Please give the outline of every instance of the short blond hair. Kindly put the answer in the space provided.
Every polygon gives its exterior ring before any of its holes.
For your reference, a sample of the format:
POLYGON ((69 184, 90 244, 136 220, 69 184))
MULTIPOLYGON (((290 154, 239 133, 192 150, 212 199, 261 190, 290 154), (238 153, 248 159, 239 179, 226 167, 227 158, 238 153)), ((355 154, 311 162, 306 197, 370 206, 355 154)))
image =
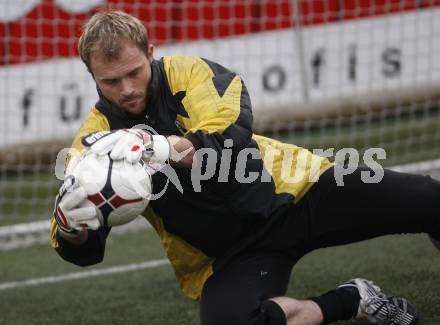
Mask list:
POLYGON ((91 73, 90 62, 91 53, 96 51, 103 55, 106 59, 110 60, 118 58, 121 48, 121 39, 127 39, 133 41, 138 47, 142 51, 147 55, 147 51, 149 45, 146 28, 137 18, 121 11, 110 11, 106 12, 98 12, 91 17, 83 27, 82 33, 78 42, 79 55, 91 73))

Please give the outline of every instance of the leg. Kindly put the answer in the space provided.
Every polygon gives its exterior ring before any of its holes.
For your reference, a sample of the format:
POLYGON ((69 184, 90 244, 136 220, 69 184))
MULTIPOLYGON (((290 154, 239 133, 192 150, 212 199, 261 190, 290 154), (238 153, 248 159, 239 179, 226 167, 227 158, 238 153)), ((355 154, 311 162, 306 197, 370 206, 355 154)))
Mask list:
MULTIPOLYGON (((339 286, 335 289, 328 292, 318 297, 312 298, 309 300, 297 300, 286 297, 279 297, 271 298, 270 303, 275 302, 281 307, 286 317, 287 325, 302 325, 325 324, 340 320, 347 320, 352 318, 363 319, 367 320, 372 323, 403 325, 415 325, 419 323, 419 318, 416 309, 413 304, 404 298, 393 296, 388 296, 382 292, 380 288, 372 282, 368 280, 357 278, 339 286)), ((263 306, 268 302, 266 301, 263 306)))
POLYGON ((323 295, 312 299, 317 302, 324 314, 324 323, 326 323, 341 319, 347 319, 350 313, 358 319, 365 319, 372 323, 400 325, 416 325, 420 321, 415 306, 403 297, 389 296, 382 292, 380 288, 371 281, 364 279, 357 278, 343 284, 323 295), (345 301, 344 304, 335 305, 335 300, 345 301), (343 309, 353 309, 349 312, 343 309), (353 305, 354 301, 358 304, 353 305))
MULTIPOLYGON (((201 324, 206 325, 221 325, 225 324, 236 325, 257 324, 262 315, 260 310, 262 303, 271 297, 284 295, 287 289, 291 271, 293 266, 292 261, 283 255, 270 252, 270 253, 251 254, 235 258, 214 271, 213 275, 206 281, 202 292, 200 310, 201 324)), ((278 313, 279 318, 285 318, 281 310, 274 305, 273 313, 278 313)))
POLYGON ((336 293, 332 292, 319 297, 320 300, 299 300, 291 298, 285 296, 293 264, 292 259, 281 254, 272 252, 268 252, 238 257, 219 268, 214 273, 205 283, 202 293, 200 310, 201 324, 206 325, 293 325, 300 324, 317 325, 322 323, 324 319, 331 320, 349 319, 357 314, 360 298, 359 293, 350 288, 338 289, 336 293))
POLYGON ((318 306, 313 301, 302 301, 284 297, 288 284, 293 264, 291 260, 282 255, 273 252, 265 254, 252 254, 232 261, 215 272, 205 283, 202 294, 200 311, 201 315, 201 324, 206 325, 224 324, 233 325, 286 325, 286 314, 289 320, 289 324, 320 324, 322 320, 322 314, 318 306))
POLYGON ((299 208, 305 210, 309 217, 310 250, 322 247, 344 244, 389 234, 405 233, 440 232, 440 182, 434 180, 429 177, 402 173, 386 170, 381 182, 373 184, 362 183, 361 173, 371 170, 364 168, 359 168, 353 174, 344 176, 344 186, 337 186, 332 169, 323 174, 319 181, 304 198, 299 208))
MULTIPOLYGON (((293 263, 291 260, 280 254, 270 253, 266 254, 253 254, 236 259, 216 271, 206 282, 203 289, 200 308, 201 324, 206 325, 315 325, 340 320, 349 319, 357 315, 363 317, 378 314, 377 310, 381 311, 379 320, 396 315, 404 315, 408 319, 405 311, 396 304, 405 302, 406 306, 411 305, 401 298, 397 298, 396 303, 386 301, 386 306, 382 304, 387 298, 382 297, 378 305, 370 306, 378 301, 371 298, 377 296, 377 291, 371 290, 365 280, 357 280, 338 287, 321 296, 307 300, 298 300, 284 296, 286 291, 293 263)), ((400 325, 413 325, 417 322, 404 323, 397 320, 393 324, 400 325)))
POLYGON ((324 317, 322 311, 320 307, 315 301, 311 300, 297 300, 292 298, 286 297, 277 297, 269 299, 278 304, 282 309, 285 315, 287 325, 307 325, 322 324, 324 317))

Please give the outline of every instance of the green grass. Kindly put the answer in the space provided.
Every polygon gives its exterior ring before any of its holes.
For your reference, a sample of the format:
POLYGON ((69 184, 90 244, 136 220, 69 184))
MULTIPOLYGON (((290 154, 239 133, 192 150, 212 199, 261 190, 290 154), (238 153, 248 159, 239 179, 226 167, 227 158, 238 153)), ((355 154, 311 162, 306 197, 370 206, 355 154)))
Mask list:
MULTIPOLYGON (((170 267, 166 265, 151 269, 45 285, 0 291, 0 324, 4 325, 55 324, 141 324, 162 325, 173 324, 188 325, 199 324, 198 315, 198 303, 188 299, 181 293, 170 267)), ((440 255, 431 246, 425 236, 419 235, 390 236, 355 244, 315 251, 304 258, 295 267, 287 295, 300 298, 318 295, 355 276, 360 276, 373 279, 388 292, 408 297, 416 304, 423 318, 423 325, 438 325, 440 321, 438 310, 440 303, 440 283, 438 279, 440 272, 440 255)), ((0 252, 0 283, 85 270, 62 261, 48 246, 36 246, 31 248, 4 252, 0 252)), ((163 252, 156 234, 151 229, 140 233, 123 235, 109 239, 105 260, 101 265, 86 268, 99 268, 164 258, 163 252)), ((339 324, 352 324, 352 322, 342 322, 339 324)))

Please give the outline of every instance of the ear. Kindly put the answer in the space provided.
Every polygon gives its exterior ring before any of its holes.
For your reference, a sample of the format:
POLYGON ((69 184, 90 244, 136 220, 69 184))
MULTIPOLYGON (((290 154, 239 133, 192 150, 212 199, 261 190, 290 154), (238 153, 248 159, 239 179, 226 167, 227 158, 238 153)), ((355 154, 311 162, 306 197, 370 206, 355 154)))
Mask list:
POLYGON ((153 56, 154 48, 153 44, 149 44, 148 46, 147 53, 147 58, 150 62, 151 63, 153 59, 153 56))

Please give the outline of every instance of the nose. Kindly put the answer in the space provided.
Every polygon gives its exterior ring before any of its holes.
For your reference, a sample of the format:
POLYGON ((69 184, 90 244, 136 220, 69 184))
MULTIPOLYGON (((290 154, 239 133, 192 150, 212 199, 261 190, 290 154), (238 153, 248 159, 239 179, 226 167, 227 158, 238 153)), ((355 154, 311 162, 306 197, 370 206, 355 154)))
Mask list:
POLYGON ((131 81, 127 78, 123 78, 121 81, 120 91, 122 97, 128 97, 132 95, 134 91, 133 85, 131 81))

